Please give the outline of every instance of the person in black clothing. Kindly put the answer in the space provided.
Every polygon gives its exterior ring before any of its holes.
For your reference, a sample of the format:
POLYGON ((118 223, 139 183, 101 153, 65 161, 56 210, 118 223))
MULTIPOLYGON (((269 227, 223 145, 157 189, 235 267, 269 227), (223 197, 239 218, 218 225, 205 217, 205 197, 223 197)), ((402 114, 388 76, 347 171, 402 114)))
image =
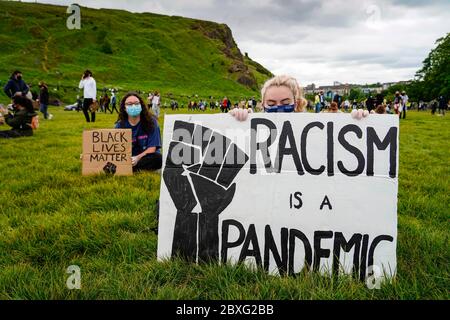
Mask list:
POLYGON ((438 102, 435 100, 434 99, 431 103, 431 114, 434 115, 436 113, 438 102))
POLYGON ((116 113, 120 113, 119 112, 116 106, 117 101, 117 97, 116 96, 115 91, 112 92, 111 101, 111 115, 114 111, 115 109, 116 113))
POLYGON ((370 95, 366 101, 366 107, 369 112, 371 112, 375 107, 375 101, 371 95, 370 95))
POLYGON ((29 92, 29 88, 26 84, 24 80, 22 78, 22 72, 18 70, 14 71, 4 88, 4 91, 7 96, 12 99, 15 95, 19 94, 24 96, 29 92))
POLYGON ((336 93, 333 98, 333 102, 336 102, 338 106, 338 108, 340 108, 342 100, 342 97, 337 93, 336 93))
POLYGON ((49 94, 47 85, 43 82, 40 82, 39 84, 40 92, 39 96, 38 101, 40 105, 40 112, 43 113, 44 117, 44 119, 48 119, 49 117, 48 109, 49 99, 49 94))
POLYGON ((77 104, 76 111, 78 112, 82 110, 83 106, 83 100, 79 97, 81 96, 77 95, 77 104))
POLYGON ((379 93, 376 95, 375 104, 376 106, 383 105, 384 103, 384 98, 383 94, 379 93))
POLYGON ((4 117, 5 121, 12 129, 5 131, 0 131, 0 138, 14 138, 33 135, 32 123, 33 117, 37 116, 37 114, 34 110, 33 105, 31 100, 23 96, 17 95, 13 97, 13 113, 7 113, 5 109, 0 109, 0 113, 6 113, 4 117))

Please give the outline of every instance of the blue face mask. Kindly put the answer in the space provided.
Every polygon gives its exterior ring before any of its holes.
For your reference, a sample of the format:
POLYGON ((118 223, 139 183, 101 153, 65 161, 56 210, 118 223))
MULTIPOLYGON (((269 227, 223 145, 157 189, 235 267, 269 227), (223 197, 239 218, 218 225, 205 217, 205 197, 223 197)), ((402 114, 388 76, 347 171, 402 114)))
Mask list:
POLYGON ((295 108, 295 105, 293 104, 289 105, 283 105, 271 106, 265 107, 264 111, 267 112, 271 113, 276 112, 293 112, 295 108))
POLYGON ((134 117, 135 117, 139 116, 142 110, 142 108, 140 104, 136 104, 132 105, 126 106, 126 111, 129 116, 134 117))

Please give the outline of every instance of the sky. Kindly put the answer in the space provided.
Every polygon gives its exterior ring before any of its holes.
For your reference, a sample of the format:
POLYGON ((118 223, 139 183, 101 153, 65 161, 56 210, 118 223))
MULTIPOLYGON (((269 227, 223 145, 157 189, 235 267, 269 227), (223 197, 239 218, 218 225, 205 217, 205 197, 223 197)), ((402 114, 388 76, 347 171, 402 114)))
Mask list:
POLYGON ((319 85, 329 85, 336 81, 343 83, 358 83, 393 82, 412 79, 431 49, 435 47, 435 41, 450 31, 450 0, 444 0, 298 0, 153 0, 147 1, 129 0, 116 1, 94 0, 75 0, 69 1, 43 0, 37 2, 68 5, 74 2, 86 7, 123 9, 133 12, 149 12, 208 20, 227 24, 231 29, 235 40, 242 53, 247 52, 250 57, 263 65, 275 74, 288 74, 296 77, 303 86, 312 83, 319 85))

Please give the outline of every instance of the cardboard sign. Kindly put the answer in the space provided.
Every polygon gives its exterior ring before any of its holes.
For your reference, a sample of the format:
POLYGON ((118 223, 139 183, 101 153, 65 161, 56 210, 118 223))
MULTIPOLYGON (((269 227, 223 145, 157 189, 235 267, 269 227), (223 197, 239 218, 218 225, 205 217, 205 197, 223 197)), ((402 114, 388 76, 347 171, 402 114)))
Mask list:
POLYGON ((102 173, 117 175, 132 175, 132 165, 131 161, 132 145, 132 140, 131 129, 98 129, 94 130, 85 130, 83 133, 83 142, 82 175, 88 175, 102 173))
POLYGON ((163 147, 164 159, 161 183, 158 249, 158 259, 180 256, 191 261, 244 262, 276 274, 297 274, 304 269, 329 274, 351 274, 356 278, 394 276, 396 271, 398 165, 398 117, 391 115, 372 115, 362 120, 355 120, 348 114, 305 114, 280 113, 276 114, 252 114, 247 121, 240 122, 229 115, 170 115, 165 117, 163 147))

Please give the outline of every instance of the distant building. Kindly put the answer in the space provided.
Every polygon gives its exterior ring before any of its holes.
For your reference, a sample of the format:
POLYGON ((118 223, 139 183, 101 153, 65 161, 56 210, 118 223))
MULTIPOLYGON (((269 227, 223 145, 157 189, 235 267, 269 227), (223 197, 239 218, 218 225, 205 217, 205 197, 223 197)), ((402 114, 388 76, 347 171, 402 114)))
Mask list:
POLYGON ((336 92, 337 93, 342 96, 349 95, 351 89, 360 89, 365 95, 370 93, 375 94, 381 93, 383 90, 387 90, 391 85, 401 84, 406 85, 411 83, 410 79, 409 81, 389 82, 384 83, 368 84, 364 85, 352 84, 343 84, 337 81, 333 81, 333 85, 317 86, 314 83, 307 85, 304 89, 305 94, 315 94, 322 90, 327 98, 332 98, 336 92))
POLYGON ((386 82, 388 83, 383 83, 382 86, 383 90, 386 90, 391 86, 395 84, 395 82, 386 82))
POLYGON ((306 94, 314 94, 318 92, 323 91, 326 97, 330 98, 336 93, 337 93, 342 96, 344 95, 348 95, 349 94, 352 87, 350 84, 343 84, 336 81, 335 80, 334 85, 322 86, 316 87, 315 83, 305 86, 304 90, 306 94))

